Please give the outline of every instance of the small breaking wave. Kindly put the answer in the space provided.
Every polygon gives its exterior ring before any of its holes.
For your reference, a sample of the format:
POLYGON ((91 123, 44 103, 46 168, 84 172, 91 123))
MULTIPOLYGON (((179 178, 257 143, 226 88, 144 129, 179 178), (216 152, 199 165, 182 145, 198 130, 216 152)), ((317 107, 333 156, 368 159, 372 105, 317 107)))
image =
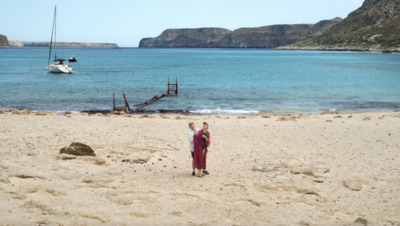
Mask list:
POLYGON ((190 113, 197 114, 207 115, 220 114, 235 115, 252 114, 256 114, 260 112, 257 110, 247 110, 229 109, 222 109, 218 107, 219 108, 213 109, 207 109, 193 110, 189 111, 190 113))

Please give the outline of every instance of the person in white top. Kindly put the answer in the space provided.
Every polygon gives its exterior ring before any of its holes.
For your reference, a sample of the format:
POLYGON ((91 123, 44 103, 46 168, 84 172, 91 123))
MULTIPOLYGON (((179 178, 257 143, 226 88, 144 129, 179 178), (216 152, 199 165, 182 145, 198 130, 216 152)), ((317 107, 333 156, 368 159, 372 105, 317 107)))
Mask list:
POLYGON ((195 124, 192 122, 190 122, 189 125, 188 139, 189 143, 189 149, 191 153, 192 159, 192 176, 195 176, 195 172, 194 157, 194 147, 193 138, 195 134, 196 134, 198 130, 195 128, 195 124))

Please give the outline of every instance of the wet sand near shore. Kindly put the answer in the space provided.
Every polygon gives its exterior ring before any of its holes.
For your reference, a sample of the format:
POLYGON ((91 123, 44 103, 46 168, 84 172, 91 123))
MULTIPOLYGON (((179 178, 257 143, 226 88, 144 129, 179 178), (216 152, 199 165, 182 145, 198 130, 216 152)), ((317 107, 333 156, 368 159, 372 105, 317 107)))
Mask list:
POLYGON ((169 114, 133 115, 97 114, 89 115, 85 113, 59 114, 48 112, 32 112, 24 110, 0 111, 0 225, 52 224, 73 225, 189 225, 366 225, 400 225, 400 112, 341 114, 302 114, 239 116, 218 115, 208 116, 169 114), (210 125, 211 143, 207 164, 210 175, 200 178, 191 176, 191 160, 187 139, 188 125, 191 120, 199 127, 204 120, 210 125), (59 149, 73 142, 81 142, 92 147, 97 156, 73 156, 59 153, 59 149))

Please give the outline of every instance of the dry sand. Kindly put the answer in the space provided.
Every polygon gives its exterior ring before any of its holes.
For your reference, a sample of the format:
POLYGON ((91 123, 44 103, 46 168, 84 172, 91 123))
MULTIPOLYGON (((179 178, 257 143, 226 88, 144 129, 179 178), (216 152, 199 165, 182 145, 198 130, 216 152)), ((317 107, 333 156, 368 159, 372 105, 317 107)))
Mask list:
POLYGON ((267 116, 194 116, 172 115, 92 115, 82 114, 60 115, 52 113, 35 113, 15 110, 11 112, 0 111, 0 225, 50 224, 75 225, 268 225, 400 225, 400 112, 379 113, 267 116), (191 176, 191 161, 187 140, 188 121, 193 121, 199 126, 204 120, 210 124, 211 144, 208 159, 208 169, 211 175, 201 178, 191 176), (97 157, 79 157, 59 154, 59 149, 75 141, 91 145, 97 157))

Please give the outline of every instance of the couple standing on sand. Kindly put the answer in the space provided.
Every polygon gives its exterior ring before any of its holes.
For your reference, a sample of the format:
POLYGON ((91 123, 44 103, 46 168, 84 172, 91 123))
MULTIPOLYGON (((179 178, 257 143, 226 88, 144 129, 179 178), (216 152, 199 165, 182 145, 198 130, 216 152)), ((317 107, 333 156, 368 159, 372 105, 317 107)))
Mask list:
POLYGON ((203 122, 203 129, 201 130, 197 130, 193 122, 190 122, 189 125, 188 139, 190 143, 189 148, 191 152, 192 158, 192 170, 193 168, 192 176, 195 176, 195 167, 198 171, 198 177, 203 177, 204 174, 207 175, 209 174, 206 168, 206 158, 208 150, 208 148, 210 144, 210 133, 206 130, 208 130, 208 124, 205 122, 203 122))

